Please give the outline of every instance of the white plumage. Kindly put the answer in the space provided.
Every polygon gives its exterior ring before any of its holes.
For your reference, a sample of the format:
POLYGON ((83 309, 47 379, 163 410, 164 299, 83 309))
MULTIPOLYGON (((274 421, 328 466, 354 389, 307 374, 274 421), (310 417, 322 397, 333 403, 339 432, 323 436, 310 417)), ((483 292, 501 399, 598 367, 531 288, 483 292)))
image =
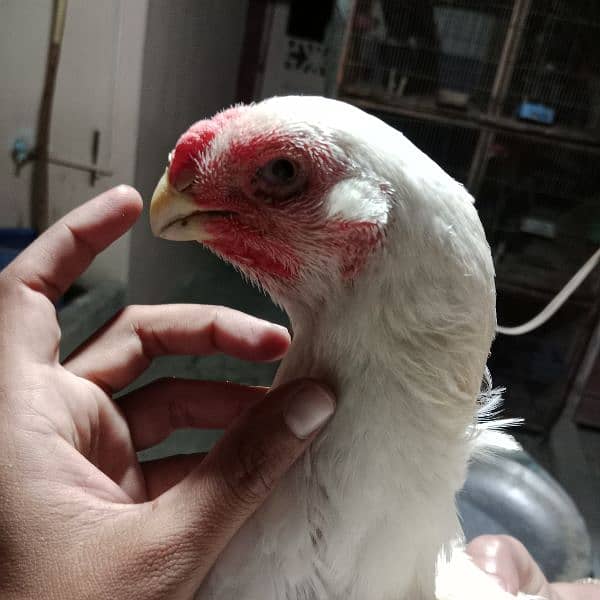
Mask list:
MULTIPOLYGON (((294 334, 292 345, 277 374, 275 385, 300 377, 314 377, 330 383, 338 394, 338 413, 303 458, 285 476, 266 503, 232 540, 196 596, 204 600, 434 600, 437 567, 438 600, 498 599, 507 596, 456 548, 451 561, 444 560, 461 535, 453 498, 464 482, 468 459, 482 442, 474 426, 478 394, 496 325, 494 271, 490 251, 470 194, 399 132, 350 105, 318 97, 284 97, 235 108, 216 117, 200 148, 184 145, 195 171, 188 214, 197 214, 209 185, 214 202, 216 184, 224 207, 231 209, 235 189, 238 236, 253 235, 264 241, 263 254, 292 276, 283 279, 242 256, 243 252, 230 253, 218 240, 221 229, 185 219, 185 231, 173 232, 174 205, 182 216, 182 194, 170 204, 164 200, 164 187, 172 185, 179 175, 167 173, 152 215, 154 231, 172 239, 198 239, 238 267, 248 277, 262 286, 289 314, 294 334), (248 202, 248 215, 264 209, 244 186, 243 163, 249 161, 256 178, 263 172, 255 165, 288 154, 305 181, 304 188, 279 202, 268 194, 264 228, 244 215, 243 202, 248 202), (364 250, 334 242, 320 250, 319 245, 330 241, 333 230, 367 224, 380 235, 364 250), (280 227, 289 230, 295 208, 311 207, 297 223, 302 233, 289 237, 290 257, 278 258, 270 245, 280 227), (348 272, 348 256, 359 266, 348 272)), ((256 249, 249 242, 243 246, 250 254, 256 249)), ((197 124, 196 131, 204 132, 209 125, 197 124)))

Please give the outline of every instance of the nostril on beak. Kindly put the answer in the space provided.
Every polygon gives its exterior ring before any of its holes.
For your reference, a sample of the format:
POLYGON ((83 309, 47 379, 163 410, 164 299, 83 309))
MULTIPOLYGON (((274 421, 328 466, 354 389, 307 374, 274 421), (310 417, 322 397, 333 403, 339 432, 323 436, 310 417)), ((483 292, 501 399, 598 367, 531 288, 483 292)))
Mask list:
POLYGON ((191 167, 186 167, 181 169, 175 174, 169 173, 169 180, 174 189, 181 193, 187 192, 191 188, 195 181, 195 170, 191 167))
POLYGON ((206 152, 215 136, 217 131, 217 125, 211 120, 203 120, 192 126, 178 141, 175 148, 169 156, 168 176, 170 185, 179 192, 186 192, 194 182, 197 171, 197 161, 206 152))

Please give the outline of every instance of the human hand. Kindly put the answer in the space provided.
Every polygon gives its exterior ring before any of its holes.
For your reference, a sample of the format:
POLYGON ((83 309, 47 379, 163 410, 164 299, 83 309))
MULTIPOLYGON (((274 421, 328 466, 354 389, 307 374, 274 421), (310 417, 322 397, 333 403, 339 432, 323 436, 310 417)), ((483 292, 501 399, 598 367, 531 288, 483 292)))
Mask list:
POLYGON ((313 381, 295 382, 266 394, 265 389, 215 382, 165 380, 151 384, 113 403, 112 395, 135 379, 157 355, 226 353, 243 359, 276 360, 286 352, 290 336, 283 328, 226 308, 191 305, 127 307, 61 366, 58 357, 60 333, 53 304, 99 252, 130 228, 141 212, 141 201, 136 191, 123 186, 109 191, 71 212, 39 238, 0 274, 0 549, 0 595, 3 599, 22 598, 68 599, 73 598, 190 598, 226 543, 269 494, 271 488, 308 445, 335 408, 330 393, 313 381), (157 444, 175 429, 185 427, 228 428, 223 438, 207 456, 181 456, 140 464, 135 451, 157 444))
POLYGON ((510 536, 498 536, 486 535, 475 538, 467 547, 467 552, 471 557, 474 563, 497 581, 500 586, 510 593, 516 596, 518 592, 551 600, 600 600, 600 585, 577 583, 549 583, 538 565, 521 542, 510 536))

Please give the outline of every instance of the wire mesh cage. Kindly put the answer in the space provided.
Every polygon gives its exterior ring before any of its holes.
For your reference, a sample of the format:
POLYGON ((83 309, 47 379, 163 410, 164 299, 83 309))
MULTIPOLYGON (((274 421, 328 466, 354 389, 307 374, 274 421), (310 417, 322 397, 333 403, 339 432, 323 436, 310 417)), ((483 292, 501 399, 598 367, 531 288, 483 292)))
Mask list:
MULTIPOLYGON (((501 283, 526 286, 554 295, 595 250, 600 242, 600 171, 597 167, 599 154, 534 142, 506 134, 496 136, 491 148, 485 175, 478 197, 477 207, 494 253, 497 275, 501 283)), ((600 291, 599 277, 589 277, 576 293, 576 297, 592 302, 600 291)))
MULTIPOLYGON (((577 301, 567 303, 550 321, 535 331, 520 337, 498 336, 494 342, 488 363, 495 386, 503 387, 503 416, 523 419, 525 429, 542 434, 548 432, 562 412, 565 402, 578 371, 578 366, 595 319, 595 307, 577 301)), ((548 301, 543 294, 523 294, 521 289, 504 287, 499 290, 497 301, 498 318, 505 325, 520 324, 539 312, 548 301)))
POLYGON ((537 123, 599 128, 600 110, 594 100, 600 92, 600 45, 596 42, 600 29, 600 4, 594 0, 523 0, 499 2, 475 0, 356 0, 339 87, 339 94, 377 100, 385 103, 423 108, 450 107, 473 111, 494 112, 497 108, 505 116, 537 123), (495 89, 499 76, 506 73, 504 89, 495 89), (508 42, 514 44, 514 54, 503 52, 508 42))
POLYGON ((467 180, 469 161, 473 154, 477 142, 478 132, 474 129, 451 124, 444 124, 376 111, 372 111, 373 114, 395 128, 399 130, 418 147, 439 164, 444 165, 445 170, 457 180, 463 182, 467 180))
POLYGON ((469 102, 483 108, 488 104, 503 41, 512 9, 512 3, 460 1, 433 2, 381 0, 357 0, 341 88, 343 93, 397 103, 422 103, 466 106, 469 102))
MULTIPOLYGON (((478 197, 477 207, 493 251, 497 277, 499 322, 506 326, 523 323, 540 311, 596 249, 600 241, 600 173, 597 167, 598 155, 592 152, 532 141, 504 133, 494 137, 478 197)), ((497 384, 506 387, 505 404, 507 414, 524 417, 528 429, 546 431, 560 414, 598 313, 596 298, 600 291, 600 279, 596 274, 587 279, 563 309, 542 328, 519 338, 499 337, 494 344, 490 365, 497 384)))
POLYGON ((600 4, 595 0, 558 1, 554 0, 534 0, 530 8, 523 37, 517 57, 512 79, 504 104, 504 114, 535 122, 583 129, 588 128, 597 133, 600 129, 600 106, 598 100, 600 89, 600 45, 597 40, 600 33, 600 4))
MULTIPOLYGON (((442 0, 355 0, 337 77, 337 95, 373 113, 405 133, 418 146, 472 192, 494 254, 497 273, 499 322, 508 326, 524 322, 542 309, 600 244, 600 63, 600 3, 595 0, 518 0, 510 1, 442 0)), ((591 276, 553 320, 539 330, 517 339, 500 336, 494 345, 491 364, 499 384, 508 387, 506 415, 525 417, 527 428, 547 432, 560 412, 599 313, 600 277, 591 276)))

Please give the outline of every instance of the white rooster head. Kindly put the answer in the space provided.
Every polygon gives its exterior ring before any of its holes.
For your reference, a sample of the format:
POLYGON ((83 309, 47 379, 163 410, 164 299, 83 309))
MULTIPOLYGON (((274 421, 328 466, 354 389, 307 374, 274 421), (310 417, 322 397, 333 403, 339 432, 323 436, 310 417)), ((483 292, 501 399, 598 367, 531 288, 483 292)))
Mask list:
POLYGON ((348 104, 319 97, 291 96, 272 98, 256 104, 236 106, 191 126, 179 139, 153 197, 150 212, 153 233, 169 240, 198 240, 266 289, 276 301, 288 308, 291 303, 306 303, 314 313, 327 298, 378 288, 374 301, 410 304, 417 313, 402 316, 408 325, 448 328, 450 317, 460 325, 466 317, 477 320, 489 347, 495 326, 493 270, 488 246, 469 193, 397 131, 376 118, 348 104))
POLYGON ((392 201, 390 184, 365 167, 331 120, 331 112, 340 109, 337 102, 297 97, 273 99, 256 105, 235 107, 194 125, 181 137, 170 156, 169 165, 155 192, 151 209, 151 222, 154 233, 167 239, 200 241, 264 287, 277 298, 283 299, 290 293, 307 297, 338 283, 349 282, 359 273, 370 255, 377 249, 384 235, 392 201))

